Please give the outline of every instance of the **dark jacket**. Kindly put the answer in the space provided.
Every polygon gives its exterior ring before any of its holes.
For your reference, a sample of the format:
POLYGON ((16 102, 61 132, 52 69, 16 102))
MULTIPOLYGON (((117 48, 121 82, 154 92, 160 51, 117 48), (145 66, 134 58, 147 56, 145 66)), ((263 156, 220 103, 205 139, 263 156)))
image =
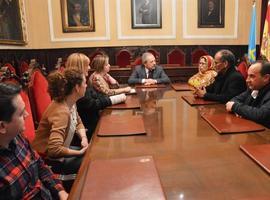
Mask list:
POLYGON ((204 99, 207 100, 217 101, 223 103, 225 103, 235 96, 241 93, 246 90, 246 84, 244 79, 239 72, 237 72, 235 68, 231 67, 224 73, 226 74, 219 74, 216 78, 213 84, 212 84, 206 88, 207 93, 204 95, 204 99))
POLYGON ((261 89, 258 94, 257 98, 255 99, 251 96, 251 92, 253 92, 249 89, 247 90, 241 94, 233 98, 231 101, 235 102, 232 107, 232 111, 245 118, 256 122, 262 124, 267 127, 270 128, 270 84, 268 84, 268 85, 261 89))
POLYGON ((92 86, 88 86, 86 91, 85 96, 77 101, 77 110, 86 129, 87 128, 88 129, 87 134, 88 139, 90 139, 96 127, 97 123, 99 119, 99 111, 111 105, 111 101, 110 101, 109 97, 106 96, 98 93, 94 90, 92 86))
MULTIPOLYGON (((138 65, 140 66, 136 66, 128 80, 128 83, 131 84, 138 84, 142 83, 142 79, 146 79, 147 77, 145 70, 145 66, 143 65, 138 65)), ((170 83, 170 79, 169 78, 164 71, 162 67, 157 65, 153 71, 153 79, 157 80, 157 83, 170 83)))

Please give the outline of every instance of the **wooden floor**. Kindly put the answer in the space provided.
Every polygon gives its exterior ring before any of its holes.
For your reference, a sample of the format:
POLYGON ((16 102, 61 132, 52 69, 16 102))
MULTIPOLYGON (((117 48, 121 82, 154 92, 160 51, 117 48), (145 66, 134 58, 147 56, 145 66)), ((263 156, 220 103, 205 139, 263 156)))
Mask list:
POLYGON ((225 135, 220 135, 205 121, 200 117, 199 113, 205 109, 223 109, 225 105, 212 105, 196 107, 192 107, 185 102, 180 96, 190 94, 190 92, 176 92, 169 87, 163 89, 150 89, 145 91, 139 90, 137 94, 142 104, 141 109, 133 110, 104 110, 103 115, 143 115, 147 135, 119 137, 102 137, 94 136, 83 162, 77 178, 73 186, 69 199, 80 199, 80 195, 81 189, 84 183, 84 176, 91 161, 96 159, 123 158, 138 156, 152 155, 156 165, 166 197, 168 200, 191 199, 223 200, 232 199, 270 199, 270 178, 268 174, 257 165, 238 148, 243 144, 260 144, 269 143, 270 139, 270 133, 268 129, 263 132, 225 135))

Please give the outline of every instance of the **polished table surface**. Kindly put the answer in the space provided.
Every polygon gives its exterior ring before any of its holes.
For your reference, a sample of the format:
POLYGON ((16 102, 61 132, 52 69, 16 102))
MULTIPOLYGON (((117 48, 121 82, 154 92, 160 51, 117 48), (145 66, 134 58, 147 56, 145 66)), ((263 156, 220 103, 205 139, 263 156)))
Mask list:
POLYGON ((99 159, 124 158, 139 156, 152 155, 154 159, 167 200, 168 199, 258 199, 263 198, 270 199, 270 178, 268 174, 257 165, 238 148, 242 144, 262 144, 269 143, 270 139, 270 133, 269 128, 262 132, 223 135, 219 135, 207 122, 200 117, 200 112, 220 112, 225 110, 224 105, 212 105, 192 107, 185 102, 181 97, 183 95, 189 95, 191 91, 181 92, 177 92, 173 90, 168 86, 167 88, 155 89, 137 89, 137 95, 142 105, 141 109, 133 110, 105 110, 102 115, 143 115, 147 135, 115 137, 100 137, 94 135, 68 199, 80 199, 80 194, 85 180, 84 178, 91 160, 99 159))

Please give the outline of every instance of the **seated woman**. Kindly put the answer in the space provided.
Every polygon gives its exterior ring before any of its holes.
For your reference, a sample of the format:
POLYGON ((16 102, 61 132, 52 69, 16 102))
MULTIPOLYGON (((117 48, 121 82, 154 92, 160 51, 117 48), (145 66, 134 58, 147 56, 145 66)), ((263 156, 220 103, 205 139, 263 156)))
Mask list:
MULTIPOLYGON (((109 97, 106 95, 101 94, 96 92, 93 88, 90 82, 88 82, 88 83, 85 95, 80 99, 76 102, 78 112, 81 118, 83 123, 87 130, 87 134, 88 140, 90 140, 95 129, 98 121, 99 119, 99 111, 113 104, 118 103, 125 101, 126 97, 124 94, 120 96, 111 96, 109 97)), ((66 64, 65 64, 67 69, 75 69, 80 70, 87 78, 88 74, 88 70, 90 69, 89 63, 90 65, 90 59, 85 55, 81 53, 72 53, 67 59, 66 64)))
POLYGON ((92 66, 95 70, 95 72, 91 75, 90 80, 95 90, 101 93, 109 96, 124 93, 126 93, 130 92, 131 88, 129 87, 119 88, 119 85, 115 79, 111 77, 108 73, 110 70, 109 58, 105 55, 99 55, 94 58, 92 66))
POLYGON ((204 56, 200 57, 199 62, 199 72, 191 77, 188 81, 188 84, 192 86, 196 89, 197 88, 203 88, 213 83, 217 74, 218 73, 214 70, 214 66, 213 57, 212 57, 208 55, 206 56, 204 56))
POLYGON ((33 147, 39 152, 46 155, 49 158, 61 158, 63 161, 62 172, 68 174, 77 172, 81 164, 82 156, 85 152, 88 146, 88 141, 86 136, 85 129, 77 112, 76 105, 77 100, 84 96, 86 89, 86 80, 84 75, 79 70, 67 69, 62 72, 56 71, 52 73, 48 76, 48 91, 53 101, 51 103, 43 114, 36 132, 36 137, 33 142, 33 147), (81 148, 74 149, 70 144, 75 132, 77 133, 81 140, 81 148))

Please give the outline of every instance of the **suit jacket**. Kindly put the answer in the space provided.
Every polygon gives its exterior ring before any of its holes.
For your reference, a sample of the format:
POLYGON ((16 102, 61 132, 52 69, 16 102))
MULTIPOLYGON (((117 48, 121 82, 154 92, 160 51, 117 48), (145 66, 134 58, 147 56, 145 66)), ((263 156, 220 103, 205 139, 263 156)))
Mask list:
POLYGON ((267 127, 270 128, 270 84, 269 84, 262 89, 261 88, 255 100, 251 95, 251 90, 249 89, 237 96, 232 99, 231 101, 235 102, 233 106, 232 107, 232 111, 245 118, 256 122, 262 124, 267 127))
MULTIPOLYGON (((146 79, 147 77, 145 70, 145 66, 143 65, 138 65, 140 66, 136 66, 128 80, 128 83, 131 84, 138 84, 142 83, 142 79, 146 79)), ((157 65, 154 70, 153 73, 153 79, 157 80, 157 83, 170 83, 170 79, 169 78, 164 71, 162 67, 157 65)))
POLYGON ((225 103, 234 97, 246 90, 246 84, 244 79, 240 73, 236 71, 237 70, 233 67, 232 67, 227 70, 225 74, 219 74, 216 78, 213 84, 212 84, 206 88, 207 93, 204 95, 204 99, 209 100, 218 101, 222 103, 225 103))

